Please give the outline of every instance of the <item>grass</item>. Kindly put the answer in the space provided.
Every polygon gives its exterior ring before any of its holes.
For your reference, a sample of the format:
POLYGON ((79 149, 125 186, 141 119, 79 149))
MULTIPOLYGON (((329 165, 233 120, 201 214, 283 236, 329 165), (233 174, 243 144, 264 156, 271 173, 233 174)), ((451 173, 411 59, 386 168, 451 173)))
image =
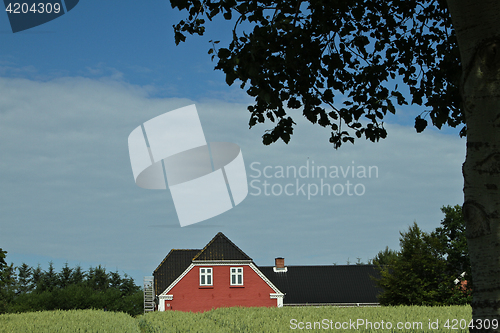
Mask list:
POLYGON ((468 332, 468 329, 460 329, 460 319, 463 327, 471 321, 471 306, 428 307, 408 306, 399 307, 373 307, 361 308, 318 307, 252 308, 221 308, 203 313, 189 313, 174 311, 147 313, 134 318, 124 313, 98 310, 52 311, 0 315, 0 333, 9 332, 21 333, 28 332, 119 332, 123 333, 134 332, 150 333, 163 332, 279 332, 305 331, 310 332, 322 332, 326 331, 347 332, 468 332), (448 320, 449 328, 443 327, 448 320), (455 321, 457 325, 453 328, 455 321))
POLYGON ((30 312, 15 314, 4 314, 0 315, 0 332, 3 333, 49 333, 62 332, 66 333, 79 332, 99 332, 136 333, 140 332, 136 319, 127 314, 120 312, 105 312, 101 310, 76 310, 64 311, 58 310, 56 311, 30 312))

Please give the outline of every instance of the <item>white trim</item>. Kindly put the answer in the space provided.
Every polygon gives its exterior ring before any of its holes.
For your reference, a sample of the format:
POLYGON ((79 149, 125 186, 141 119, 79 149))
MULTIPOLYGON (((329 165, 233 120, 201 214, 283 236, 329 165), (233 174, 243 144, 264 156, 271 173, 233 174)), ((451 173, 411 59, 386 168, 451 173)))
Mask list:
POLYGON ((159 295, 159 300, 171 300, 169 301, 173 300, 173 295, 161 295, 160 297, 159 295))
POLYGON ((249 266, 262 278, 273 290, 276 294, 280 294, 284 295, 264 274, 254 265, 256 264, 251 263, 249 266))
POLYGON ((215 260, 211 261, 200 261, 190 264, 186 270, 173 281, 160 295, 165 295, 193 268, 196 266, 219 266, 242 265, 247 265, 252 264, 252 260, 215 260))
POLYGON ((280 273, 287 272, 288 268, 289 267, 279 268, 278 268, 274 266, 273 269, 274 272, 276 273, 280 273))
POLYGON ((165 301, 172 301, 173 299, 173 295, 160 295, 158 298, 158 311, 165 311, 165 301))
POLYGON ((209 287, 213 286, 213 267, 209 267, 201 266, 203 267, 199 267, 199 286, 209 286, 209 287), (205 277, 205 283, 202 283, 202 277, 205 277), (202 274, 201 270, 206 270, 206 272, 203 272, 202 274), (208 283, 208 280, 210 280, 210 283, 208 283))
MULTIPOLYGON (((166 300, 166 297, 174 295, 167 295, 183 277, 189 273, 190 270, 197 266, 231 266, 240 263, 240 265, 247 265, 275 292, 270 294, 270 299, 277 299, 277 307, 282 307, 285 294, 280 291, 257 267, 252 261, 244 260, 218 260, 216 261, 207 261, 192 263, 186 269, 180 276, 176 279, 159 295, 159 299, 163 299, 166 300)), ((160 310, 160 306, 159 308, 160 312, 165 310, 160 310)))
POLYGON ((230 265, 234 266, 239 265, 247 265, 253 262, 250 260, 211 260, 209 261, 193 261, 192 264, 196 266, 226 266, 230 265))
POLYGON ((230 266, 230 282, 229 280, 230 286, 244 286, 244 270, 242 266, 230 266), (241 283, 238 283, 238 276, 241 276, 241 283), (235 278, 235 282, 233 285, 232 280, 234 274, 235 278), (232 270, 234 269, 236 270, 233 274, 232 270), (238 272, 238 269, 241 269, 241 272, 238 272))
POLYGON ((284 294, 271 293, 270 296, 271 299, 277 299, 277 307, 279 308, 283 307, 283 302, 284 294))
POLYGON ((166 288, 159 296, 166 296, 171 289, 190 271, 194 266, 193 264, 190 264, 186 270, 166 288))
MULTIPOLYGON (((195 266, 220 266, 243 265, 249 265, 253 264, 251 260, 215 260, 211 261, 201 261, 195 262, 190 264, 187 269, 165 289, 160 295, 165 295, 195 266)), ((262 277, 260 273, 259 276, 262 277)))
POLYGON ((282 306, 283 308, 283 299, 285 295, 285 294, 280 291, 255 265, 255 264, 251 263, 249 266, 257 273, 262 280, 268 284, 275 293, 270 293, 270 298, 273 299, 277 299, 277 307, 281 308, 282 306))

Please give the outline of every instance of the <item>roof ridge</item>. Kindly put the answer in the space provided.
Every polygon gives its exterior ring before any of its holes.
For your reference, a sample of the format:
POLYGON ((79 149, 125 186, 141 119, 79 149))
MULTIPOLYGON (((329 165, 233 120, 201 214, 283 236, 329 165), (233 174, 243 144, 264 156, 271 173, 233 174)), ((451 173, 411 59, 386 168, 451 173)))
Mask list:
POLYGON ((197 260, 197 258, 201 256, 217 239, 222 238, 226 241, 231 245, 245 257, 246 257, 251 260, 253 260, 245 253, 235 244, 226 236, 221 232, 218 232, 206 246, 193 258, 193 261, 197 260))

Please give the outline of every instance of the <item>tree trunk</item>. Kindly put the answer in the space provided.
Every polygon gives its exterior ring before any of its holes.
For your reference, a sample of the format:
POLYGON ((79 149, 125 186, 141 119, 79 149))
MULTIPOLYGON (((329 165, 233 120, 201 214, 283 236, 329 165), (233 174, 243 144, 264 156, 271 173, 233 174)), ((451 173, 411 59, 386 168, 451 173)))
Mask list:
MULTIPOLYGON (((461 56, 462 70, 461 90, 464 116, 467 128, 467 156, 463 165, 464 187, 464 203, 463 208, 473 279, 473 300, 472 304, 474 324, 487 319, 500 321, 500 111, 500 0, 447 0, 457 38, 461 56)), ((489 330, 475 328, 472 332, 484 332, 489 330)), ((491 332, 500 332, 498 329, 491 332)))

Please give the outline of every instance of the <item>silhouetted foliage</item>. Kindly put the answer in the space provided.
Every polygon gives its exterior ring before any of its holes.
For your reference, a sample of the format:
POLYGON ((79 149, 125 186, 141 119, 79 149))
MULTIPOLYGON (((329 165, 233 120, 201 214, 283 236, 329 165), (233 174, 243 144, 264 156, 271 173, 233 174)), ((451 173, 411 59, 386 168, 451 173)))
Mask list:
POLYGON ((397 251, 390 249, 386 246, 385 250, 381 251, 372 259, 372 263, 375 265, 379 265, 381 266, 388 265, 392 262, 397 259, 398 253, 397 251))
POLYGON ((464 273, 468 288, 472 289, 472 282, 471 265, 468 251, 466 235, 465 224, 462 212, 462 207, 459 205, 455 205, 454 207, 450 206, 441 207, 441 211, 445 214, 445 218, 441 222, 441 226, 439 227, 433 232, 445 246, 444 252, 445 252, 448 271, 458 276, 464 273))
POLYGON ((84 282, 86 278, 86 273, 83 271, 82 270, 80 266, 76 266, 72 271, 70 279, 71 284, 79 284, 84 282))
POLYGON ((143 312, 143 292, 126 273, 122 278, 118 272, 107 273, 104 267, 100 265, 96 267, 90 267, 88 272, 83 271, 79 265, 71 269, 66 262, 60 272, 56 272, 51 261, 48 268, 45 272, 39 265, 33 269, 24 263, 15 269, 13 264, 7 265, 5 261, 5 251, 0 250, 0 297, 0 313, 9 312, 16 312, 54 310, 85 309, 92 308, 126 312, 132 315, 137 315, 143 312))
POLYGON ((32 275, 33 269, 29 266, 26 264, 24 262, 21 266, 17 267, 18 272, 17 275, 17 279, 16 294, 21 294, 30 292, 33 290, 33 286, 30 281, 32 280, 32 275))
POLYGON ((69 267, 67 261, 59 274, 59 282, 58 286, 61 288, 64 288, 70 285, 71 283, 71 279, 73 271, 73 269, 69 267))
MULTIPOLYGON (((219 41, 214 41, 208 53, 217 58, 216 69, 224 71, 229 86, 238 80, 256 102, 247 108, 250 113, 249 127, 270 120, 275 127, 263 135, 263 144, 269 144, 280 139, 287 143, 293 133, 295 109, 301 110, 302 115, 312 123, 331 129, 330 141, 335 147, 362 137, 374 141, 385 138, 387 133, 382 122, 388 113, 396 113, 396 105, 417 104, 426 109, 415 118, 415 129, 419 133, 427 126, 427 117, 438 129, 445 125, 455 127, 463 123, 458 84, 460 76, 459 52, 446 2, 429 0, 407 1, 394 0, 380 1, 363 0, 323 1, 308 1, 296 0, 284 1, 268 0, 246 1, 170 0, 172 7, 187 11, 188 17, 174 26, 176 44, 185 41, 187 34, 203 35, 209 20, 219 17, 235 22, 230 44, 219 47, 219 41)), ((460 133, 465 136, 465 126, 460 133)))
POLYGON ((0 313, 5 312, 8 305, 14 295, 14 276, 15 274, 13 264, 8 265, 6 261, 6 257, 7 251, 5 251, 0 248, 0 313))
POLYGON ((373 260, 378 266, 381 276, 377 282, 384 292, 379 296, 380 303, 384 305, 442 305, 465 304, 472 302, 471 291, 472 283, 467 282, 467 289, 462 289, 460 281, 465 278, 470 279, 470 263, 465 238, 465 229, 460 206, 451 207, 447 206, 441 209, 445 216, 440 226, 432 233, 423 232, 415 222, 407 232, 400 232, 400 252, 389 250, 387 246, 385 251, 381 251, 373 260))

